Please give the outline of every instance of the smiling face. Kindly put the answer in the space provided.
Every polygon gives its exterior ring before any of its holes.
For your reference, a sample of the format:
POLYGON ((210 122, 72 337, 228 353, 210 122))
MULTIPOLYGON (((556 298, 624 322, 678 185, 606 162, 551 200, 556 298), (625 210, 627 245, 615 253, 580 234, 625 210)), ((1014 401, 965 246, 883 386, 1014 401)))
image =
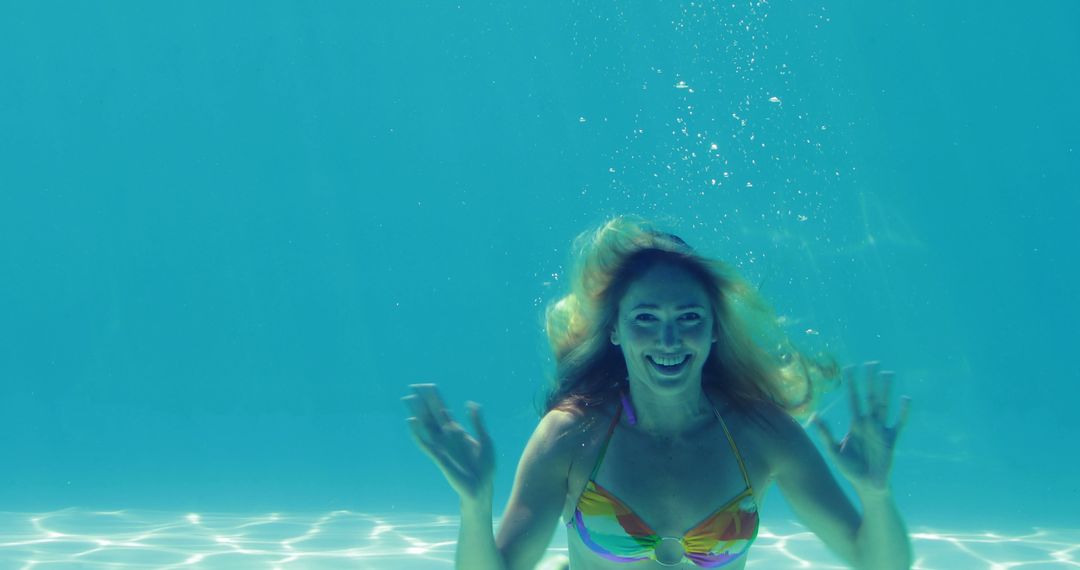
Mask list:
POLYGON ((673 263, 661 263, 653 266, 631 283, 619 303, 616 325, 611 335, 611 342, 621 347, 631 381, 659 394, 700 388, 702 369, 715 339, 715 327, 711 301, 705 289, 695 276, 685 269, 673 263))

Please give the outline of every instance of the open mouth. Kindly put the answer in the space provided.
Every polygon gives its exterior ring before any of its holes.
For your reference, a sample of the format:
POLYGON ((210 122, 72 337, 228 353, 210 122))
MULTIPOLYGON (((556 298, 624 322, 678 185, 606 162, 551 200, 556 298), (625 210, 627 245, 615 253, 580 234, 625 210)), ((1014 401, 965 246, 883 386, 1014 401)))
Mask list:
POLYGON ((686 367, 689 362, 691 357, 687 354, 680 357, 647 356, 646 358, 657 371, 664 375, 674 375, 679 373, 686 367))

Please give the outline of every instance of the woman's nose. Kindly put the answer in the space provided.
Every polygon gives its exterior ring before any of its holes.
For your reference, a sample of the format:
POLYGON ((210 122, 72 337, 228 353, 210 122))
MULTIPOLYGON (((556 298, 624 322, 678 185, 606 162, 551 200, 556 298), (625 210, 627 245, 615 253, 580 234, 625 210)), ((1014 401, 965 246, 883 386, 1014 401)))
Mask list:
POLYGON ((680 341, 678 330, 674 323, 668 323, 663 325, 661 333, 661 341, 664 346, 676 346, 680 341))

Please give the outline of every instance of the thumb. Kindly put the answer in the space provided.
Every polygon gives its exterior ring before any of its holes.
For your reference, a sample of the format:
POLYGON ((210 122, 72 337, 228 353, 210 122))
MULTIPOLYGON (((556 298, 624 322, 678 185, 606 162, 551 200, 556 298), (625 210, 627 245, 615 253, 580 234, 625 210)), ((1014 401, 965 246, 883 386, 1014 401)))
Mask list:
POLYGON ((490 444, 491 439, 481 414, 481 404, 469 400, 466 404, 471 420, 476 430, 477 436, 478 438, 485 446, 490 444))

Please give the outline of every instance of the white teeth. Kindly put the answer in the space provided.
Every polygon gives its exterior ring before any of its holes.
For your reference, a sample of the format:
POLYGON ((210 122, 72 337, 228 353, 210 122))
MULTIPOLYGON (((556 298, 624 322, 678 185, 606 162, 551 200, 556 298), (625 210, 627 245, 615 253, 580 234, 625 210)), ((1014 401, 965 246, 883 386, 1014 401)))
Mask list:
POLYGON ((689 357, 689 355, 684 355, 680 357, 675 357, 653 356, 649 357, 656 363, 665 366, 673 366, 681 364, 686 361, 689 357))

